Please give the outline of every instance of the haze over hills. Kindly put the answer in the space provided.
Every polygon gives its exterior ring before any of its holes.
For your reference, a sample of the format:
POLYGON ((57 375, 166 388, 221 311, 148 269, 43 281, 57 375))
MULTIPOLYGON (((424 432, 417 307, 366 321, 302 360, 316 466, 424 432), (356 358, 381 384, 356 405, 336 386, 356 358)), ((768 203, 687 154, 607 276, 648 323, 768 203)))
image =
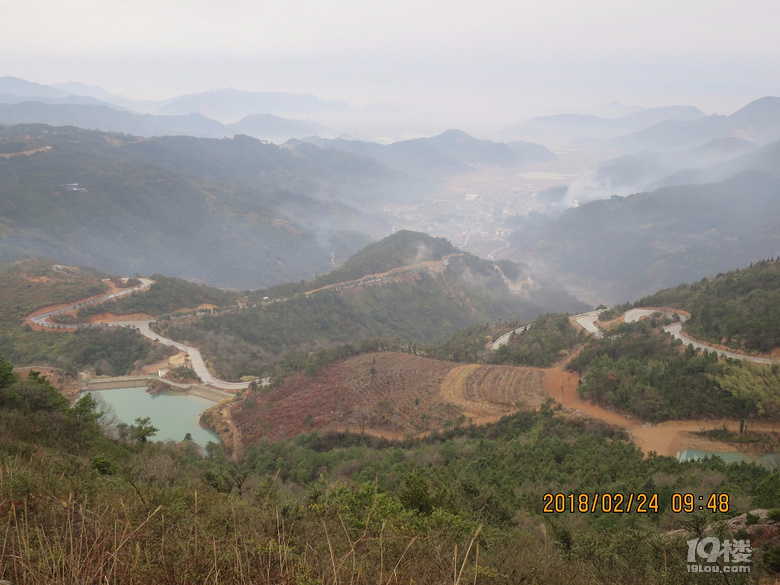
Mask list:
POLYGON ((8 103, 46 99, 53 103, 64 103, 75 98, 89 98, 94 102, 144 113, 176 116, 197 113, 228 124, 249 115, 258 113, 287 114, 350 109, 347 104, 339 100, 323 100, 311 94, 297 94, 278 92, 246 92, 230 88, 195 94, 180 96, 165 100, 153 101, 134 100, 115 95, 99 87, 73 82, 49 86, 12 77, 0 77, 0 93, 8 103))
MULTIPOLYGON (((310 281, 292 282, 265 289, 237 293, 210 288, 160 274, 153 275, 154 283, 146 292, 80 308, 61 323, 99 323, 110 313, 123 320, 160 318, 158 328, 165 336, 197 345, 222 379, 237 380, 244 376, 263 376, 290 368, 304 368, 311 352, 383 338, 376 347, 398 347, 442 342, 464 327, 500 320, 530 319, 549 311, 581 312, 590 308, 552 283, 533 277, 528 267, 505 261, 494 263, 462 252, 443 239, 402 230, 360 250, 341 267, 310 281), (202 304, 216 309, 213 315, 194 312, 202 304)), ((19 328, 19 320, 40 306, 104 292, 108 282, 99 280, 106 275, 38 259, 24 259, 0 265, 0 286, 8 298, 0 325, 0 350, 25 364, 41 358, 27 340, 52 343, 57 339, 68 340, 56 350, 72 356, 79 340, 19 328)), ((148 345, 139 338, 134 358, 116 356, 99 366, 100 357, 86 356, 82 359, 110 375, 129 373, 130 364, 148 351, 148 345)), ((133 337, 95 328, 77 334, 92 345, 126 346, 133 337)))
POLYGON ((750 160, 753 149, 757 158, 764 156, 758 150, 780 139, 780 98, 768 96, 754 101, 732 114, 706 116, 694 108, 660 108, 632 113, 613 119, 605 119, 590 115, 562 115, 534 119, 518 126, 527 128, 535 140, 547 144, 566 144, 570 147, 592 153, 588 167, 580 167, 578 175, 563 186, 568 187, 567 205, 606 198, 615 194, 626 195, 672 185, 695 184, 722 180, 740 172, 751 169, 766 170, 766 164, 750 160))
POLYGON ((619 302, 648 294, 657 289, 746 265, 755 258, 772 257, 780 253, 780 196, 780 179, 775 173, 750 170, 716 183, 678 186, 622 197, 616 196, 565 211, 555 218, 533 217, 518 220, 511 238, 514 248, 523 251, 523 258, 537 269, 542 266, 559 276, 576 294, 591 302, 619 302))
POLYGON ((780 98, 767 97, 755 101, 729 116, 711 116, 688 122, 662 122, 643 131, 608 141, 604 146, 624 152, 621 156, 602 161, 592 173, 587 173, 574 181, 569 190, 570 201, 576 198, 581 202, 613 195, 624 195, 665 186, 717 182, 749 169, 772 172, 777 168, 776 145, 780 138, 780 98))
POLYGON ((720 139, 718 147, 725 146, 725 150, 730 152, 733 157, 727 157, 716 154, 716 158, 721 158, 719 162, 707 160, 708 164, 697 167, 688 164, 686 169, 665 177, 656 182, 655 185, 663 186, 710 183, 722 180, 748 170, 757 170, 769 173, 776 173, 778 161, 780 161, 780 140, 750 150, 745 142, 735 138, 732 143, 725 145, 720 141, 729 139, 720 139))
POLYGON ((671 120, 683 121, 696 120, 705 117, 704 113, 692 106, 671 106, 642 110, 625 114, 612 118, 607 118, 591 114, 562 114, 533 118, 508 126, 501 131, 502 136, 509 138, 521 138, 559 147, 578 147, 595 145, 615 137, 639 131, 664 121, 671 120))
POLYGON ((601 147, 614 152, 633 153, 646 150, 665 151, 691 149, 723 137, 736 137, 763 144, 780 138, 780 125, 778 114, 780 110, 780 98, 768 96, 755 100, 730 115, 706 115, 693 106, 670 106, 637 111, 612 118, 606 118, 590 114, 560 114, 529 119, 504 128, 501 134, 504 138, 518 138, 540 142, 549 146, 572 148, 585 147, 601 147))
POLYGON ((392 231, 389 219, 381 211, 387 204, 414 204, 422 197, 435 194, 449 175, 498 164, 512 169, 530 159, 554 156, 540 145, 507 145, 473 138, 457 130, 432 138, 383 145, 338 141, 349 148, 320 147, 311 142, 291 142, 280 147, 240 135, 226 141, 179 136, 148 138, 42 125, 17 125, 0 130, 0 190, 5 228, 0 239, 0 254, 8 259, 22 255, 41 255, 121 273, 161 272, 225 286, 242 287, 269 285, 325 272, 364 243, 392 231))
POLYGON ((186 96, 155 102, 137 101, 118 97, 98 87, 75 83, 61 84, 55 88, 14 78, 0 78, 0 124, 33 123, 46 123, 54 125, 73 125, 81 128, 146 136, 181 134, 204 137, 229 137, 239 133, 276 142, 328 131, 325 125, 305 119, 309 113, 349 110, 348 106, 342 102, 321 100, 314 95, 271 92, 245 92, 229 89, 186 96), (288 119, 279 114, 305 118, 301 119, 288 119))
POLYGON ((27 126, 2 129, 2 138, 8 152, 32 150, 35 154, 0 157, 0 186, 3 228, 0 238, 1 257, 8 259, 25 255, 45 255, 67 263, 83 264, 125 274, 160 272, 235 287, 260 286, 308 277, 332 265, 334 257, 343 259, 369 240, 365 234, 376 228, 374 220, 341 203, 311 198, 306 192, 331 194, 361 185, 360 190, 370 189, 375 180, 371 166, 363 176, 353 170, 344 181, 330 156, 302 158, 278 147, 249 138, 216 141, 183 137, 144 140, 133 137, 63 128, 27 126))
MULTIPOLYGON (((508 144, 477 139, 460 130, 450 129, 437 136, 394 142, 386 145, 362 141, 339 139, 330 140, 314 137, 303 140, 328 150, 343 151, 360 156, 371 157, 387 166, 402 172, 420 177, 457 172, 480 166, 488 166, 502 168, 518 168, 526 163, 555 160, 555 155, 543 145, 519 141, 508 144)), ((299 141, 290 141, 294 146, 299 141)))
POLYGON ((647 189, 676 184, 686 184, 710 182, 715 180, 704 180, 705 168, 721 169, 720 180, 751 167, 749 164, 737 169, 733 164, 723 165, 757 148, 755 144, 742 138, 728 136, 719 138, 695 148, 668 152, 659 152, 647 150, 611 159, 600 164, 595 174, 594 181, 602 190, 622 195, 647 189), (726 170, 728 166, 732 167, 731 171, 726 170))
POLYGON ((421 345, 441 342, 465 327, 488 321, 530 319, 549 311, 579 312, 588 309, 588 305, 569 295, 553 283, 533 277, 527 267, 504 262, 503 267, 460 251, 445 240, 410 231, 400 231, 359 251, 341 267, 308 283, 291 283, 249 294, 246 309, 190 320, 173 320, 161 323, 163 334, 174 339, 186 339, 205 349, 218 373, 226 379, 237 379, 247 375, 260 375, 287 352, 302 352, 289 357, 293 361, 312 351, 379 337, 395 339, 400 343, 421 345))
POLYGON ((229 88, 214 91, 177 97, 159 104, 155 109, 158 114, 179 115, 197 112, 212 118, 224 121, 240 119, 252 114, 265 113, 296 115, 335 110, 340 111, 351 109, 346 103, 340 100, 323 100, 311 94, 295 94, 275 92, 247 92, 229 88))
POLYGON ((623 150, 660 149, 668 150, 695 147, 726 136, 737 136, 759 144, 763 144, 780 138, 780 97, 767 96, 752 102, 729 116, 714 115, 690 120, 680 120, 668 119, 622 137, 611 140, 606 145, 623 150))
POLYGON ((526 2, 271 2, 38 1, 2 3, 0 85, 0 521, 4 524, 0 584, 394 584, 769 584, 780 577, 780 96, 778 1, 526 2))
POLYGON ((142 114, 101 104, 97 104, 90 100, 69 99, 66 103, 57 104, 35 101, 0 104, 0 123, 10 125, 24 123, 43 123, 59 126, 64 125, 109 132, 119 132, 146 137, 168 135, 185 135, 201 137, 231 137, 236 134, 244 134, 278 143, 294 137, 301 137, 328 130, 321 124, 304 120, 292 120, 269 114, 252 114, 232 124, 223 124, 198 113, 191 113, 179 115, 164 115, 142 114))
POLYGON ((760 98, 728 116, 706 116, 695 107, 679 106, 632 111, 612 108, 615 118, 576 114, 538 118, 512 126, 511 136, 524 139, 505 143, 476 138, 460 130, 388 143, 320 136, 330 131, 319 122, 283 119, 277 115, 293 112, 352 114, 348 105, 307 95, 219 90, 141 106, 134 110, 103 90, 74 83, 53 88, 12 78, 1 78, 0 122, 33 121, 110 129, 130 136, 26 126, 4 128, 1 147, 4 153, 31 152, 29 156, 4 156, 0 162, 4 216, 0 251, 5 259, 26 254, 46 255, 115 272, 160 272, 233 287, 270 285, 325 273, 367 242, 398 229, 412 229, 447 238, 470 253, 531 263, 540 274, 561 275, 571 289, 593 301, 622 300, 682 281, 688 272, 705 275, 778 253, 771 223, 779 220, 771 193, 780 142, 780 98, 760 98), (238 134, 304 136, 277 146, 239 135, 230 140, 208 140, 185 136, 144 138, 160 134, 223 136, 238 134), (637 194, 659 208, 641 212, 652 218, 644 223, 633 204, 598 203, 611 196, 637 194), (235 123, 222 123, 201 114, 208 108, 248 116, 235 123), (563 137, 590 147, 553 152, 545 147, 563 137), (615 262, 610 270, 598 265, 605 255, 615 262), (758 198, 752 206, 737 206, 746 196, 758 198), (699 218, 688 226, 678 214, 699 218), (61 186, 77 184, 76 190, 62 193, 61 186))
MULTIPOLYGON (((230 136, 231 126, 249 116, 264 114, 289 119, 290 126, 279 127, 273 135, 270 127, 259 128, 264 134, 251 134, 256 137, 281 141, 287 138, 306 136, 295 129, 297 123, 319 124, 317 134, 333 137, 353 133, 365 135, 368 128, 376 126, 376 135, 367 134, 370 141, 387 135, 387 129, 396 125, 395 141, 408 134, 419 134, 419 129, 403 119, 403 107, 380 104, 360 109, 353 109, 341 100, 325 100, 313 95, 276 92, 249 92, 228 88, 154 101, 134 100, 116 96, 96 86, 89 86, 76 82, 47 86, 11 77, 0 78, 0 103, 5 103, 10 107, 0 118, 0 123, 29 122, 45 122, 19 104, 32 101, 49 105, 91 105, 126 111, 134 115, 149 114, 144 119, 150 128, 147 135, 175 132, 208 137, 230 136), (171 126, 171 120, 192 114, 206 117, 212 122, 209 128, 185 123, 186 118, 171 126)), ((560 146, 573 139, 581 143, 602 142, 607 139, 645 129, 656 123, 669 120, 694 120, 704 115, 697 109, 689 106, 673 106, 636 111, 611 119, 591 115, 569 114, 536 118, 519 123, 494 134, 499 138, 543 143, 549 146, 560 146)), ((96 120, 83 127, 108 131, 126 131, 128 122, 124 117, 111 120, 103 110, 85 110, 80 114, 82 122, 95 115, 96 120)), ((73 124, 73 110, 55 109, 49 115, 49 124, 73 124)))

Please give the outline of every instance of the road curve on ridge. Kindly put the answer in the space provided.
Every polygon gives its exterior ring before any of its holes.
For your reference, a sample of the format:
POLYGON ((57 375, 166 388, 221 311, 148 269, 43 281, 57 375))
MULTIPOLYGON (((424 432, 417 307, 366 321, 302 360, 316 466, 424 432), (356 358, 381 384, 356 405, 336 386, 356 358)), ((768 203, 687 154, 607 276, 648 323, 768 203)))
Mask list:
MULTIPOLYGON (((210 373, 200 352, 197 348, 164 337, 152 331, 149 326, 155 320, 121 321, 98 325, 88 324, 55 324, 48 321, 50 317, 88 305, 94 305, 150 287, 155 281, 140 277, 141 284, 129 289, 78 301, 28 318, 32 322, 39 326, 62 330, 74 330, 90 327, 121 326, 135 329, 147 338, 183 351, 189 356, 193 369, 203 383, 224 390, 237 391, 247 388, 251 382, 228 382, 217 379, 210 373)), ((448 265, 450 258, 463 255, 461 252, 444 256, 440 261, 425 261, 409 266, 397 267, 384 273, 367 275, 353 281, 332 284, 304 293, 308 295, 323 290, 333 288, 337 290, 341 288, 373 283, 386 278, 392 278, 406 272, 422 269, 439 269, 448 265)), ((285 298, 272 301, 276 302, 289 300, 285 298)))
MULTIPOLYGON (((771 364, 780 363, 780 359, 760 357, 741 354, 719 349, 701 342, 685 334, 681 330, 684 323, 689 318, 680 312, 673 309, 666 309, 662 310, 656 309, 639 308, 631 309, 624 314, 624 322, 629 323, 636 322, 643 317, 650 316, 656 313, 661 313, 666 315, 677 314, 682 321, 664 327, 665 331, 669 333, 675 338, 680 340, 685 344, 692 344, 696 349, 714 352, 724 357, 749 361, 762 364, 771 364)), ((600 311, 591 311, 573 317, 578 324, 596 337, 603 337, 603 333, 596 323, 600 311)), ((508 338, 509 333, 504 336, 508 338)))
POLYGON ((193 370, 204 383, 220 389, 237 391, 247 388, 251 382, 226 382, 218 379, 210 373, 200 352, 197 348, 170 339, 158 334, 151 330, 149 326, 152 320, 141 320, 139 321, 127 321, 110 323, 111 326, 120 326, 135 329, 140 333, 151 340, 156 341, 164 345, 171 346, 185 352, 189 357, 193 370))
POLYGON ((496 249, 492 251, 487 255, 487 259, 491 261, 494 261, 494 255, 498 252, 510 247, 510 245, 507 241, 500 238, 497 239, 505 244, 505 245, 496 249))
MULTIPOLYGON (((595 323, 601 310, 593 311, 572 316, 576 322, 595 337, 603 337, 603 332, 595 323)), ((530 323, 500 336, 499 338, 495 340, 492 346, 492 350, 496 351, 502 346, 507 344, 512 334, 519 333, 530 328, 530 323)))
POLYGON ((665 331, 671 333, 676 339, 680 339, 685 344, 692 344, 697 350, 705 350, 716 353, 724 357, 749 361, 762 364, 771 364, 780 363, 780 359, 765 358, 734 353, 716 348, 702 343, 688 336, 681 331, 682 323, 676 323, 665 327, 665 331))
POLYGON ((599 338, 603 337, 603 331, 595 324, 601 311, 602 310, 595 310, 586 313, 575 315, 574 318, 578 324, 595 337, 599 338))
MULTIPOLYGON (((714 347, 703 343, 683 333, 681 330, 684 323, 688 319, 685 315, 680 315, 680 322, 666 326, 664 330, 671 334, 675 338, 681 340, 685 345, 692 344, 697 350, 704 350, 715 352, 724 357, 749 361, 762 364, 769 364, 780 363, 780 360, 769 358, 765 358, 736 353, 723 350, 714 347)), ((631 309, 624 314, 624 321, 628 323, 638 321, 640 318, 660 312, 669 314, 675 311, 673 310, 662 311, 650 309, 631 309)))
POLYGON ((37 325, 50 328, 63 329, 77 329, 86 327, 82 324, 54 324, 48 321, 49 318, 84 306, 100 304, 104 302, 134 293, 150 287, 155 281, 145 278, 139 278, 140 284, 128 289, 118 291, 75 302, 64 307, 61 307, 30 317, 29 320, 37 325))
POLYGON ((140 284, 131 288, 78 301, 28 318, 32 322, 40 326, 55 329, 75 330, 92 327, 119 326, 135 329, 147 338, 178 349, 185 352, 189 357, 194 371, 203 383, 219 389, 237 391, 247 388, 251 382, 244 382, 236 383, 223 381, 216 378, 210 373, 201 354, 197 348, 168 339, 152 331, 149 326, 152 320, 130 321, 124 321, 109 323, 105 325, 79 324, 56 324, 49 321, 51 317, 86 306, 100 304, 150 287, 155 281, 145 278, 139 278, 140 284))
POLYGON ((508 344, 510 339, 513 334, 518 334, 525 330, 527 330, 530 324, 526 324, 503 335, 494 341, 492 348, 494 351, 499 349, 502 346, 508 344))

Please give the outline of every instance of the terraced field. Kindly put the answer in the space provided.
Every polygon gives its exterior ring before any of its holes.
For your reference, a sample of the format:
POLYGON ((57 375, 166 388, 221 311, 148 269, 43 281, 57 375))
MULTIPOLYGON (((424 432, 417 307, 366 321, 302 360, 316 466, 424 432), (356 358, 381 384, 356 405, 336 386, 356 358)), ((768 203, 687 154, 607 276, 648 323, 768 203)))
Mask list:
POLYGON ((546 398, 543 382, 545 370, 535 368, 470 364, 456 367, 447 374, 441 386, 441 393, 444 399, 458 406, 466 416, 478 423, 489 422, 513 412, 538 408, 546 398))
POLYGON ((506 366, 460 365, 404 353, 387 352, 361 355, 332 364, 315 376, 300 374, 288 378, 282 386, 256 392, 233 405, 231 414, 247 444, 262 436, 272 439, 296 435, 314 429, 363 431, 385 437, 399 437, 422 434, 452 425, 489 422, 519 410, 538 408, 546 398, 544 379, 548 370, 506 366))

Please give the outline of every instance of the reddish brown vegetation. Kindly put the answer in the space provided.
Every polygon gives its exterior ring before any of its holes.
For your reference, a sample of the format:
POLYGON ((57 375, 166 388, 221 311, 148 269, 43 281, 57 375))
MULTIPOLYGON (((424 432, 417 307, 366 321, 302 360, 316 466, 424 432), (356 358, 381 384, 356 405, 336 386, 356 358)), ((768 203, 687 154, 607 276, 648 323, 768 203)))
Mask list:
POLYGON ((545 395, 543 384, 544 370, 503 366, 460 365, 402 353, 387 352, 362 355, 335 363, 314 376, 299 374, 288 379, 279 387, 255 391, 233 405, 232 417, 242 434, 245 443, 255 442, 261 436, 272 440, 293 436, 312 429, 365 431, 369 433, 389 437, 417 434, 468 421, 486 422, 518 410, 536 408, 543 402, 545 395))

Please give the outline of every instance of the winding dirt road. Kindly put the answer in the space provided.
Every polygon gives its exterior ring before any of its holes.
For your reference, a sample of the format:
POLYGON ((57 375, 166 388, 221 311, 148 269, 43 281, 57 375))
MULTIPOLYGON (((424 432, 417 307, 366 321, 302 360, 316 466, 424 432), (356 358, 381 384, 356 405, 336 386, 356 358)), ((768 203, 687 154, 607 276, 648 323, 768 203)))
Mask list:
MULTIPOLYGON (((557 401, 571 414, 592 418, 626 430, 633 441, 646 453, 653 451, 662 455, 676 456, 682 449, 693 448, 708 451, 731 451, 734 447, 695 435, 697 431, 726 427, 738 431, 739 421, 723 420, 670 421, 656 425, 645 423, 633 416, 612 411, 583 400, 577 395, 578 376, 564 371, 560 363, 556 369, 546 370, 544 385, 547 395, 557 401)), ((248 387, 249 382, 234 383, 220 380, 212 375, 198 349, 162 336, 150 330, 151 319, 112 322, 107 325, 132 328, 151 340, 179 349, 189 356, 193 369, 203 383, 233 393, 248 387)), ((50 318, 85 306, 98 304, 149 288, 153 282, 149 279, 140 279, 139 285, 67 304, 45 307, 36 311, 27 317, 27 322, 39 328, 70 330, 97 325, 51 323, 50 318)), ((780 360, 743 355, 721 350, 694 340, 681 332, 682 323, 676 323, 664 329, 687 344, 692 342, 696 348, 716 352, 731 358, 748 360, 759 363, 778 363, 780 360)), ((354 281, 329 285, 319 290, 349 286, 358 286, 393 277, 411 267, 404 267, 376 275, 370 275, 354 281)), ((602 337, 603 333, 596 323, 600 310, 573 316, 572 320, 597 337, 602 337)), ((624 321, 632 322, 654 313, 659 309, 631 309, 624 316, 624 321)), ((437 262, 422 263, 414 268, 439 269, 447 264, 449 256, 437 262)), ((775 432, 775 426, 770 423, 752 423, 751 428, 758 431, 775 432)), ((513 332, 509 332, 496 340, 493 345, 494 350, 508 342, 513 332)), ((223 407, 219 414, 229 420, 227 405, 223 407)), ((684 321, 686 317, 683 311, 676 311, 684 321)), ((527 325, 513 331, 520 333, 527 325)), ((241 442, 234 436, 235 443, 241 442)))
POLYGON ((780 363, 780 359, 769 358, 737 353, 722 349, 706 344, 695 339, 682 332, 682 326, 689 317, 685 312, 667 308, 658 309, 652 308, 646 309, 632 309, 626 312, 624 316, 624 321, 628 323, 637 321, 643 317, 659 312, 669 316, 674 313, 679 314, 681 321, 667 326, 663 329, 675 338, 681 340, 685 345, 692 344, 697 350, 706 350, 710 352, 715 352, 721 356, 736 359, 744 360, 762 364, 769 364, 780 363))
POLYGON ((140 284, 133 287, 84 299, 68 304, 58 305, 37 310, 26 318, 28 322, 39 327, 60 330, 68 330, 72 331, 83 328, 93 327, 116 326, 134 329, 146 337, 161 344, 174 347, 186 353, 189 357, 194 371, 203 383, 219 389, 234 392, 247 388, 251 382, 242 382, 236 383, 220 380, 211 374, 201 354, 197 348, 164 337, 152 331, 149 326, 152 320, 115 321, 103 324, 57 324, 50 321, 51 317, 76 310, 82 307, 104 303, 104 302, 148 289, 155 282, 145 278, 139 278, 140 284))
POLYGON ((715 352, 724 357, 749 361, 762 364, 771 364, 780 363, 780 359, 759 357, 736 353, 719 349, 709 345, 704 344, 688 336, 681 331, 682 323, 677 323, 665 327, 665 331, 673 335, 676 339, 680 339, 685 345, 692 344, 698 350, 706 350, 711 352, 715 352))
POLYGON ((49 319, 54 316, 66 313, 87 306, 95 305, 148 289, 155 281, 145 278, 139 278, 140 284, 130 288, 117 290, 112 292, 94 296, 67 304, 62 304, 45 307, 37 310, 28 316, 25 320, 31 324, 40 327, 62 330, 73 330, 96 325, 76 324, 62 324, 52 323, 49 319))
MULTIPOLYGON (((615 412, 581 399, 577 391, 577 383, 569 378, 563 378, 548 388, 548 394, 570 412, 598 420, 625 429, 631 438, 646 454, 654 451, 660 455, 677 456, 679 452, 685 449, 698 449, 706 451, 727 452, 735 450, 732 445, 711 440, 694 434, 701 431, 715 429, 725 426, 732 431, 739 431, 741 421, 723 419, 705 420, 668 421, 654 425, 650 423, 643 423, 640 419, 628 414, 615 412)), ((665 327, 665 330, 686 343, 693 343, 697 349, 706 349, 729 357, 767 364, 779 361, 723 351, 694 340, 680 332, 682 322, 665 327)), ((630 309, 623 317, 624 322, 633 322, 658 312, 679 314, 683 322, 688 319, 685 312, 668 309, 630 309)), ((601 331, 595 323, 599 313, 595 311, 572 317, 590 333, 594 327, 602 337, 601 331)), ((780 425, 762 422, 750 424, 751 430, 772 433, 780 430, 780 425)))
MULTIPOLYGON (((616 412, 593 404, 580 398, 577 391, 578 384, 576 375, 560 370, 558 378, 550 374, 545 378, 545 385, 548 395, 562 405, 567 412, 574 415, 594 419, 625 430, 633 442, 646 454, 653 452, 663 455, 676 457, 681 450, 690 449, 718 452, 730 452, 735 450, 734 446, 711 440, 696 434, 701 431, 720 428, 724 426, 733 431, 739 431, 740 421, 723 419, 701 420, 668 421, 658 424, 644 423, 638 418, 628 414, 616 412)), ((750 423, 750 430, 771 433, 780 431, 780 426, 770 423, 750 423)))

